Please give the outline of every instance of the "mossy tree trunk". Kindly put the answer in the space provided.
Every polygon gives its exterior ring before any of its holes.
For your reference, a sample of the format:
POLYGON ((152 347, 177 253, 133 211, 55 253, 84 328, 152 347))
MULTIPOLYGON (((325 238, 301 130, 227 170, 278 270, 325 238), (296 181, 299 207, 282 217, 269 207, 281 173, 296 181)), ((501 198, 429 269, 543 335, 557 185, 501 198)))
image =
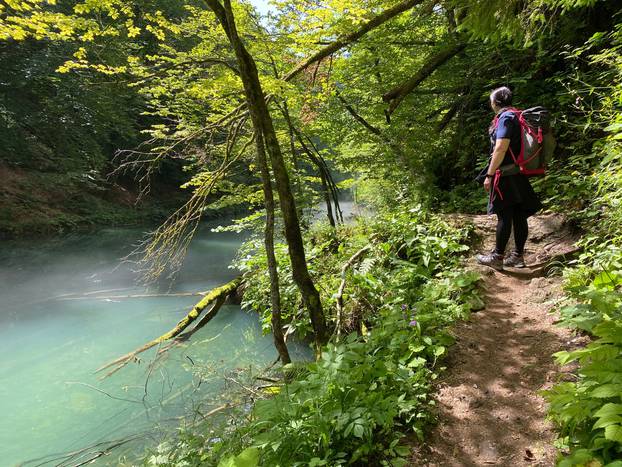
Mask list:
POLYGON ((308 272, 299 220, 287 170, 273 124, 261 86, 255 61, 249 53, 238 35, 232 10, 230 0, 225 0, 223 5, 217 0, 206 0, 223 28, 234 50, 244 88, 251 120, 257 134, 263 134, 265 148, 271 162, 285 228, 285 235, 292 266, 293 278, 301 293, 304 304, 309 313, 317 351, 327 341, 328 335, 326 323, 319 294, 308 272))
POLYGON ((271 314, 271 324, 273 335, 274 343, 282 363, 286 364, 291 362, 288 350, 284 338, 281 315, 281 305, 277 264, 274 248, 275 205, 270 173, 266 157, 264 141, 262 134, 256 134, 257 163, 260 169, 266 214, 266 220, 264 232, 264 243, 266 251, 267 262, 270 280, 271 314))

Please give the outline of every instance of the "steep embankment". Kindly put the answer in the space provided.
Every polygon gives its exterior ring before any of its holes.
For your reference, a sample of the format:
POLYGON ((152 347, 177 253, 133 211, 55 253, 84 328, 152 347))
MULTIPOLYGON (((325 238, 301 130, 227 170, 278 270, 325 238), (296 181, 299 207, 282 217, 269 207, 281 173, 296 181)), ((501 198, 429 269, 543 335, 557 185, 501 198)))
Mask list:
POLYGON ((161 185, 141 204, 136 203, 137 195, 134 189, 103 179, 101 175, 85 173, 47 172, 9 166, 0 161, 0 238, 55 233, 91 225, 125 225, 158 221, 162 219, 183 202, 187 194, 180 192, 176 185, 161 185))
MULTIPOLYGON (((546 419, 546 404, 538 392, 549 387, 561 376, 551 356, 554 352, 579 345, 578 339, 573 339, 569 330, 555 327, 555 316, 550 313, 551 308, 562 296, 559 277, 549 275, 557 259, 573 251, 576 237, 560 215, 543 215, 530 218, 530 239, 527 245, 525 269, 508 269, 502 272, 475 265, 484 277, 486 309, 472 315, 472 320, 455 325, 454 332, 457 341, 448 358, 447 369, 437 386, 438 424, 429 435, 427 445, 415 454, 412 465, 443 466, 476 466, 489 465, 512 466, 554 466, 556 453, 553 444, 555 437, 551 424, 546 419)), ((495 218, 486 216, 470 217, 484 240, 483 251, 490 251, 494 239, 495 218)))

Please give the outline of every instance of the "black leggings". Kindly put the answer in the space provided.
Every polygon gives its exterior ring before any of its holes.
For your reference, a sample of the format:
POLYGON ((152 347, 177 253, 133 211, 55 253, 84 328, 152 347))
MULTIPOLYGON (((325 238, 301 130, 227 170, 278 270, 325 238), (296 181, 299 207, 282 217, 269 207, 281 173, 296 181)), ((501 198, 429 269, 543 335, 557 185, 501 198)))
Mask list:
POLYGON ((498 218, 496 230, 496 245, 495 252, 499 254, 503 254, 511 234, 512 224, 514 227, 514 235, 516 250, 519 254, 523 253, 524 248, 528 235, 528 224, 527 217, 521 206, 511 206, 506 208, 497 214, 498 218))

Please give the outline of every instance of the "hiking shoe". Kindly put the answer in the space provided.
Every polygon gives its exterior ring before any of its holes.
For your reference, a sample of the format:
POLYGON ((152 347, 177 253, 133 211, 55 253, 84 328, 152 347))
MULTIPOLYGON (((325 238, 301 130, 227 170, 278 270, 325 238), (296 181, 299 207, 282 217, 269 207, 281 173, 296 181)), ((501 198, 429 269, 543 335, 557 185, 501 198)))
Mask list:
POLYGON ((513 251, 508 257, 504 259, 503 264, 504 266, 516 268, 525 268, 524 255, 520 254, 515 251, 513 251))
POLYGON ((493 252, 492 252, 488 254, 479 254, 475 256, 477 263, 491 267, 496 270, 502 271, 504 262, 503 259, 503 255, 493 252))

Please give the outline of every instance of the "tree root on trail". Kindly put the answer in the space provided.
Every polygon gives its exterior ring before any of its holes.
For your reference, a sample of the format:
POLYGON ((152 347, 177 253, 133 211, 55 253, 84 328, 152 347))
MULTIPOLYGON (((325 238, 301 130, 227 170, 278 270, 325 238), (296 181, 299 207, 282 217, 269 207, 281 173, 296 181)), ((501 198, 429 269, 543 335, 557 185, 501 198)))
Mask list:
POLYGON ((549 274, 556 266, 568 263, 570 261, 577 258, 575 257, 584 250, 582 247, 575 247, 569 250, 555 253, 539 263, 530 265, 530 267, 533 271, 535 276, 538 273, 545 275, 549 274))
MULTIPOLYGON (((137 349, 114 360, 102 366, 94 372, 97 373, 114 366, 114 368, 101 378, 103 379, 112 375, 132 361, 139 361, 137 355, 151 348, 176 337, 181 338, 180 334, 186 330, 200 315, 210 304, 214 303, 207 313, 197 324, 193 329, 185 333, 183 340, 187 340, 191 335, 210 321, 217 313, 228 296, 234 293, 242 281, 241 275, 227 283, 214 289, 195 305, 189 313, 171 330, 137 349)), ((161 349, 162 352, 172 347, 172 345, 168 345, 165 349, 161 349)))
POLYGON ((536 263, 527 264, 526 268, 518 269, 504 269, 505 274, 526 279, 538 278, 548 276, 555 272, 555 269, 563 265, 576 258, 577 255, 582 251, 582 247, 574 247, 573 249, 555 253, 540 260, 536 263))

